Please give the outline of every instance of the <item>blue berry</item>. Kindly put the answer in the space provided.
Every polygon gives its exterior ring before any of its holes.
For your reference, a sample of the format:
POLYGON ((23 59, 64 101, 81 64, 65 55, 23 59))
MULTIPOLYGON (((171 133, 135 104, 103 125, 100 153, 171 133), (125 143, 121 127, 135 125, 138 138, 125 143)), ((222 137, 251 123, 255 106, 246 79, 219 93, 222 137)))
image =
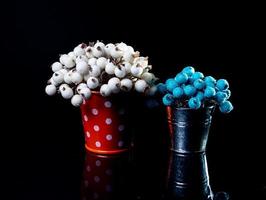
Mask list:
POLYGON ((183 96, 184 92, 182 88, 180 87, 176 87, 173 91, 173 95, 175 98, 179 98, 183 96))
POLYGON ((227 99, 229 99, 231 95, 231 91, 229 89, 222 92, 226 93, 227 97, 227 99))
POLYGON ((219 79, 216 84, 216 86, 220 91, 227 90, 229 88, 229 84, 227 80, 223 79, 219 79))
POLYGON ((157 91, 161 94, 163 94, 167 92, 167 89, 165 84, 161 83, 160 83, 155 87, 157 87, 157 91))
POLYGON ((203 79, 204 77, 203 73, 199 72, 195 72, 192 76, 191 78, 195 81, 195 80, 199 79, 203 79))
POLYGON ((218 91, 215 96, 216 101, 220 104, 220 103, 224 102, 227 98, 227 94, 224 92, 218 91))
POLYGON ((224 102, 220 104, 219 108, 222 113, 228 113, 232 111, 233 110, 233 106, 230 101, 224 101, 224 102))
POLYGON ((211 76, 206 76, 204 79, 205 82, 211 82, 216 83, 216 79, 211 76))
POLYGON ((214 96, 215 96, 216 92, 214 88, 209 86, 207 86, 204 92, 204 96, 208 98, 210 98, 214 96))
POLYGON ((185 67, 182 71, 183 72, 189 76, 189 77, 193 75, 195 73, 195 69, 193 67, 189 66, 185 67))
POLYGON ((175 88, 178 86, 177 81, 176 83, 175 79, 171 79, 173 78, 169 79, 166 81, 166 87, 168 91, 172 92, 174 89, 175 88))
POLYGON ((198 91, 195 97, 199 99, 201 102, 204 98, 204 93, 200 91, 198 91))
POLYGON ((189 108, 196 109, 200 108, 201 104, 201 102, 198 98, 194 97, 189 99, 188 104, 189 108))
POLYGON ((178 73, 175 78, 175 80, 178 84, 182 84, 187 82, 188 78, 188 75, 184 73, 180 72, 182 73, 178 73))
POLYGON ((196 92, 196 88, 191 85, 186 85, 184 88, 184 93, 188 96, 193 96, 196 92))
POLYGON ((205 86, 205 82, 201 79, 197 79, 196 81, 195 79, 193 86, 194 84, 194 87, 200 90, 204 88, 205 86))
POLYGON ((167 95, 164 95, 163 100, 163 104, 167 106, 169 106, 174 102, 174 98, 173 95, 169 94, 165 94, 167 95))

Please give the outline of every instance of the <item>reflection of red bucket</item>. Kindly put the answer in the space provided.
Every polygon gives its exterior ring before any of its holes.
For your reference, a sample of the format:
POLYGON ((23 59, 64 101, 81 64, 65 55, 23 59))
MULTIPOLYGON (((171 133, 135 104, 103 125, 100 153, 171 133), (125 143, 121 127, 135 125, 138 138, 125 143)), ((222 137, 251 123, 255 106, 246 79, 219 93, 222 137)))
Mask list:
POLYGON ((129 157, 128 153, 116 155, 104 155, 94 154, 87 151, 85 161, 83 178, 83 182, 81 186, 81 193, 82 199, 90 200, 93 199, 103 200, 112 199, 126 199, 130 192, 130 188, 127 184, 131 182, 128 178, 129 171, 129 157))
POLYGON ((83 125, 85 134, 85 145, 88 150, 96 153, 105 154, 113 154, 123 152, 129 149, 130 141, 130 135, 128 130, 127 119, 127 115, 126 100, 124 100, 120 97, 104 97, 98 92, 93 92, 90 98, 81 105, 81 109, 83 125))

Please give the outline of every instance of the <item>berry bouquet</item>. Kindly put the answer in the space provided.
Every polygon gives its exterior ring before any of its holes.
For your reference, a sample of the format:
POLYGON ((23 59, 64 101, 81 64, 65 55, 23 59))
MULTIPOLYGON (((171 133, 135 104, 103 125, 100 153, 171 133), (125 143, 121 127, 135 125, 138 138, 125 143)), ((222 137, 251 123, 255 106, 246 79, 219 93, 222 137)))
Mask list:
POLYGON ((122 138, 127 134, 118 134, 124 131, 126 122, 124 122, 125 117, 121 116, 126 112, 122 102, 111 97, 117 96, 121 97, 124 93, 128 93, 134 91, 148 95, 153 95, 156 91, 155 81, 157 80, 154 74, 149 71, 153 68, 148 62, 148 57, 140 56, 140 52, 136 51, 131 47, 122 42, 115 44, 110 43, 106 45, 98 40, 96 43, 80 44, 67 54, 60 55, 59 62, 54 62, 51 66, 53 73, 45 89, 46 93, 51 96, 59 93, 65 99, 71 99, 72 106, 81 107, 82 117, 84 128, 86 135, 86 146, 89 150, 100 153, 116 153, 126 149, 129 144, 129 140, 126 137, 122 138))
POLYGON ((231 91, 229 89, 229 84, 227 80, 223 79, 217 80, 211 76, 204 77, 203 73, 199 72, 195 72, 195 68, 189 66, 184 68, 181 72, 176 75, 175 78, 168 78, 165 84, 161 83, 157 86, 159 92, 164 95, 162 100, 164 105, 169 106, 174 105, 178 107, 197 109, 208 106, 213 105, 218 105, 221 112, 228 113, 232 111, 233 107, 230 101, 227 101, 231 95, 231 91))
POLYGON ((217 105, 222 113, 228 113, 232 111, 233 107, 229 100, 231 94, 228 82, 224 79, 217 80, 211 76, 204 77, 203 73, 195 71, 194 67, 189 66, 185 68, 173 78, 169 78, 165 83, 166 84, 161 83, 157 85, 158 90, 163 96, 162 100, 163 104, 167 106, 167 112, 171 143, 171 154, 169 171, 168 186, 169 193, 174 196, 174 199, 212 199, 213 194, 209 182, 209 178, 206 157, 206 148, 213 111, 217 105))

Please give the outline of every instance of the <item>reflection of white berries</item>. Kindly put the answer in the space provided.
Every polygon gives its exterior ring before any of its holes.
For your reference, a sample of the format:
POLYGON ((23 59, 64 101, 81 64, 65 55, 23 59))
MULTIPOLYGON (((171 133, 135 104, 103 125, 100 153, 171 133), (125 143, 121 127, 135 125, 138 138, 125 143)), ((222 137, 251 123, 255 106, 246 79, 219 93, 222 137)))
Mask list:
POLYGON ((141 92, 141 93, 145 91, 147 89, 148 85, 144 80, 139 80, 137 81, 136 81, 135 85, 135 89, 137 92, 141 92))
POLYGON ((109 78, 108 85, 110 89, 111 89, 112 93, 118 93, 120 89, 120 80, 118 78, 114 77, 110 79, 109 78))
POLYGON ((64 82, 68 84, 71 84, 72 82, 72 78, 71 77, 72 71, 67 72, 64 76, 64 82))
POLYGON ((91 65, 93 66, 89 66, 89 72, 91 76, 98 77, 101 73, 100 67, 99 67, 96 65, 91 65))
POLYGON ((124 52, 117 47, 113 48, 110 50, 110 52, 111 56, 116 59, 122 57, 123 53, 124 52))
POLYGON ((121 81, 121 90, 126 91, 130 91, 132 88, 133 84, 131 80, 127 78, 123 79, 121 81))
POLYGON ((111 91, 110 87, 106 84, 103 84, 100 89, 100 94, 105 97, 108 96, 110 96, 111 92, 111 91))
POLYGON ((77 72, 81 74, 87 74, 89 69, 88 66, 87 62, 83 61, 81 61, 77 63, 76 68, 77 72))
POLYGON ((83 98, 87 100, 88 99, 90 98, 91 94, 91 90, 89 88, 85 87, 80 90, 80 94, 83 98))
POLYGON ((53 81, 59 84, 63 82, 64 80, 64 76, 62 72, 58 71, 59 72, 55 72, 52 77, 53 81))
POLYGON ((72 89, 69 87, 67 87, 63 86, 60 91, 61 94, 63 98, 68 99, 70 99, 73 95, 74 94, 72 89))
POLYGON ((106 73, 111 75, 114 74, 114 71, 116 67, 112 62, 108 62, 105 67, 105 71, 106 73))
POLYGON ((83 78, 81 74, 75 71, 75 73, 74 71, 71 75, 71 81, 76 84, 78 84, 82 82, 83 78))
POLYGON ((87 81, 87 85, 90 89, 94 89, 98 87, 99 86, 99 82, 97 78, 93 77, 89 77, 87 81))
POLYGON ((131 72, 133 76, 139 77, 143 72, 143 68, 138 65, 133 65, 131 68, 131 72))
POLYGON ((73 96, 71 100, 72 105, 76 107, 80 106, 82 104, 83 100, 81 95, 77 95, 77 94, 73 96))
POLYGON ((121 78, 125 77, 126 73, 126 69, 124 67, 118 66, 117 66, 114 71, 115 75, 120 78, 121 78))
POLYGON ((54 63, 53 63, 51 67, 53 72, 56 72, 62 69, 63 67, 61 63, 60 62, 56 62, 54 63))
POLYGON ((50 96, 55 95, 57 90, 56 91, 56 87, 55 86, 51 84, 52 85, 47 85, 45 89, 46 94, 50 96))
POLYGON ((107 59, 105 57, 101 57, 97 59, 96 64, 96 65, 100 67, 100 69, 104 69, 107 63, 107 59))
POLYGON ((80 94, 81 89, 86 88, 87 88, 87 84, 83 83, 81 83, 77 86, 76 91, 80 94))

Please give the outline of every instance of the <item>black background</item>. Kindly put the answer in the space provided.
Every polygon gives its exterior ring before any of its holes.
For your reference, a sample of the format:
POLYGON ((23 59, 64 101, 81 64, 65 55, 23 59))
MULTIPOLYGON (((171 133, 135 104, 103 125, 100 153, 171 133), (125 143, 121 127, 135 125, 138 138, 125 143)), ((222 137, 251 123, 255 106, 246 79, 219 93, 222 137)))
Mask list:
MULTIPOLYGON (((232 93, 232 100, 235 110, 227 116, 216 112, 214 117, 208 145, 208 161, 212 188, 215 192, 224 190, 234 199, 248 198, 253 199, 265 198, 266 183, 265 174, 265 145, 263 123, 264 108, 263 87, 262 71, 264 65, 260 48, 262 44, 262 13, 252 5, 233 4, 205 5, 200 4, 182 5, 174 5, 158 3, 148 4, 133 2, 122 3, 85 1, 50 1, 19 1, 12 9, 12 16, 15 12, 15 30, 10 31, 2 43, 9 56, 5 59, 8 76, 2 75, 2 79, 7 86, 8 95, 3 98, 9 102, 2 105, 3 109, 10 108, 5 116, 8 120, 8 131, 3 131, 3 146, 4 183, 7 187, 8 199, 78 199, 79 187, 84 154, 82 130, 79 111, 60 97, 47 97, 44 92, 46 82, 51 75, 50 64, 59 59, 59 53, 67 53, 80 43, 101 40, 106 43, 122 41, 134 47, 144 55, 148 55, 154 71, 163 81, 168 77, 175 74, 185 65, 193 65, 198 70, 218 78, 225 78, 229 80, 232 93)), ((144 110, 148 125, 141 129, 143 118, 136 116, 136 125, 139 131, 139 152, 142 152, 143 172, 148 178, 144 183, 140 181, 140 187, 148 196, 156 198, 151 188, 159 181, 155 172, 162 164, 157 165, 164 160, 163 154, 167 141, 167 128, 164 123, 154 123, 154 120, 160 122, 166 117, 157 110, 153 111, 144 110), (146 117, 152 113, 152 117, 146 117)), ((5 19, 7 27, 10 27, 11 19, 5 19)))

